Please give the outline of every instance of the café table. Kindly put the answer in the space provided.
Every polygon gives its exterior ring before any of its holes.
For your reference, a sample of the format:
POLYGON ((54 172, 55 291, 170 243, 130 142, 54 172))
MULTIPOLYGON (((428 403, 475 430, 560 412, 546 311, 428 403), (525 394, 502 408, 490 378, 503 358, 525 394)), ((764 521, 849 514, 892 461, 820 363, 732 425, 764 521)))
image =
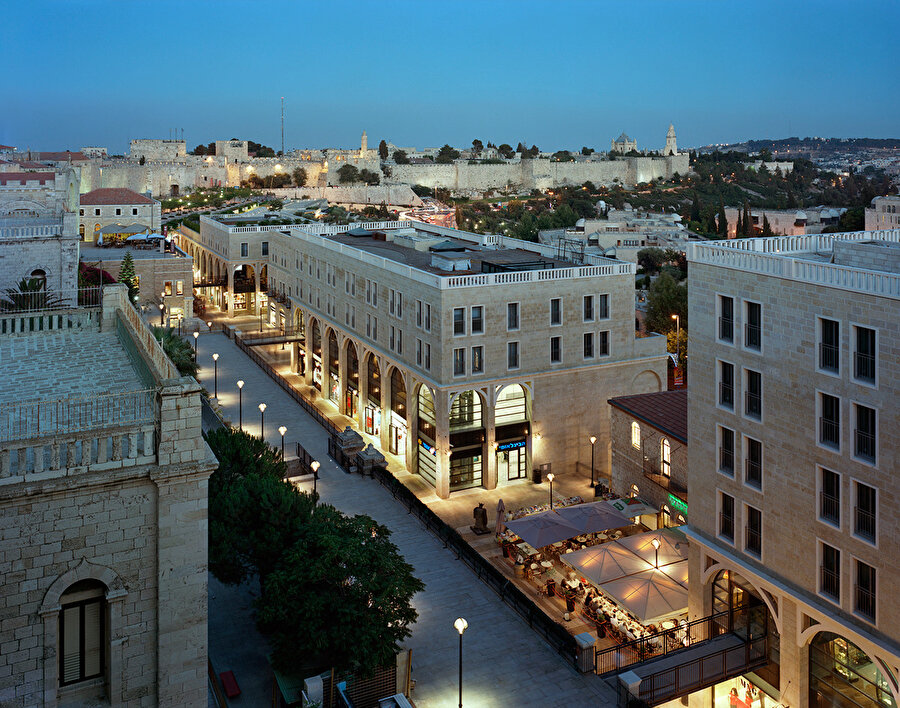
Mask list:
POLYGON ((522 554, 527 557, 536 555, 540 552, 525 541, 523 541, 515 545, 519 548, 522 554))
POLYGON ((549 569, 553 566, 552 562, 546 560, 542 560, 540 564, 543 568, 548 569, 549 569))
POLYGON ((675 628, 676 624, 673 620, 666 620, 662 622, 660 626, 665 630, 670 630, 675 628))

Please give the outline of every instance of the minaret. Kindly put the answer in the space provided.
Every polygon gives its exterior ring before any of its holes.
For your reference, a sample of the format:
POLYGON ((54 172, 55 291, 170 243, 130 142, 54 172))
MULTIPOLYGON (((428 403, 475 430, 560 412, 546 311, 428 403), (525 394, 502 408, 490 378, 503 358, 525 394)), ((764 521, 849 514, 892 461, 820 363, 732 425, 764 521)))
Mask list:
POLYGON ((666 145, 663 153, 664 156, 675 155, 677 154, 677 149, 675 129, 673 124, 670 124, 666 137, 666 145))
POLYGON ((362 158, 366 158, 367 152, 367 135, 365 129, 362 134, 361 140, 361 144, 360 157, 362 158))

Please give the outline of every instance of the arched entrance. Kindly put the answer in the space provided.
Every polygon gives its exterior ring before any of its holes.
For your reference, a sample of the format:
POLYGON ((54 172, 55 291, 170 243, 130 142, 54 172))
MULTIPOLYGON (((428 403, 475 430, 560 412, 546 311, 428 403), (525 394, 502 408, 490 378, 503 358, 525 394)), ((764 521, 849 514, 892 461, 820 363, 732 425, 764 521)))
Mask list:
POLYGON ((809 708, 897 708, 897 703, 891 689, 891 684, 896 688, 896 677, 883 673, 889 670, 849 640, 832 632, 819 632, 812 640, 809 650, 809 708))
POLYGON ((483 467, 485 434, 482 399, 476 391, 470 390, 458 394, 451 404, 449 423, 450 435, 450 473, 449 488, 451 492, 483 485, 483 467))
POLYGON ((346 374, 345 415, 352 418, 356 418, 359 408, 359 365, 356 347, 348 337, 346 348, 346 374))
POLYGON ((313 386, 320 391, 322 390, 323 377, 322 358, 322 344, 319 324, 317 320, 312 319, 310 330, 310 347, 312 355, 312 378, 313 386))
POLYGON ((499 391, 495 408, 495 436, 497 463, 497 475, 498 483, 525 478, 529 467, 527 457, 528 446, 527 442, 530 432, 529 409, 526 389, 517 383, 506 386, 499 391))
POLYGON ((255 289, 255 272, 251 264, 243 264, 235 268, 233 285, 234 293, 234 311, 243 311, 252 309, 253 302, 253 296, 255 289))
POLYGON ((330 330, 328 336, 328 367, 329 371, 328 384, 328 399, 337 405, 340 398, 339 348, 335 331, 330 330))
POLYGON ((421 384, 418 389, 417 402, 417 449, 416 472, 429 482, 432 486, 436 486, 437 472, 436 423, 434 399, 428 386, 421 384))
POLYGON ((374 354, 370 353, 365 357, 365 368, 367 399, 364 414, 364 426, 366 433, 376 436, 380 436, 381 426, 381 377, 377 360, 374 354))
POLYGON ((406 440, 408 433, 406 418, 407 412, 407 396, 406 387, 403 377, 398 368, 394 367, 391 372, 390 383, 390 415, 389 438, 389 451, 393 454, 400 456, 405 464, 406 440))

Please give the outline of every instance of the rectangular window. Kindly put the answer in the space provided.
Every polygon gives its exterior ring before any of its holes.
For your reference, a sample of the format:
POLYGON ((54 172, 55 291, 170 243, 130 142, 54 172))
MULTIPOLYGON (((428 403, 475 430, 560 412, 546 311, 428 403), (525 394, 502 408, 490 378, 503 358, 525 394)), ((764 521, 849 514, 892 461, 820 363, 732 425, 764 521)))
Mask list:
POLYGON ((261 255, 264 256, 268 256, 269 254, 269 244, 267 241, 263 241, 262 243, 261 241, 261 255))
POLYGON ((761 558, 762 536, 762 516, 761 511, 751 506, 746 506, 747 522, 745 530, 745 550, 754 555, 761 558))
POLYGON ((562 361, 561 342, 561 337, 555 336, 550 338, 550 359, 551 363, 558 363, 562 361))
POLYGON ((609 302, 609 294, 602 294, 598 296, 597 319, 609 319, 610 315, 609 302))
POLYGON ((422 301, 417 299, 416 302, 416 326, 421 329, 423 322, 423 314, 422 301))
POLYGON ((372 281, 366 278, 365 300, 367 304, 371 304, 372 281))
POLYGON ((839 357, 840 345, 839 322, 832 320, 821 318, 820 323, 819 364, 819 368, 826 371, 837 373, 839 370, 839 357))
POLYGON ((821 393, 820 397, 819 442, 824 445, 837 449, 840 449, 840 402, 838 398, 827 394, 821 393))
POLYGON ((95 216, 99 216, 101 215, 101 211, 99 208, 95 208, 95 216))
POLYGON ((820 590, 821 593, 831 598, 836 602, 840 602, 840 551, 833 547, 823 543, 821 547, 820 590))
POLYGON ((396 332, 395 328, 392 324, 389 329, 389 348, 393 351, 395 347, 395 338, 396 332))
POLYGON ((171 296, 173 292, 172 285, 172 281, 165 281, 164 284, 164 292, 166 296, 171 296))
POLYGON ((466 363, 465 358, 466 350, 463 348, 458 348, 453 350, 453 374, 456 376, 461 376, 465 375, 466 363))
POLYGON ((345 293, 349 295, 350 289, 350 274, 346 272, 345 273, 345 293))
POLYGON ((395 313, 395 290, 390 288, 389 293, 389 313, 394 316, 395 313))
POLYGON ((466 331, 465 312, 465 308, 463 307, 453 309, 453 332, 454 336, 465 335, 466 331))
POLYGON ((402 354, 403 350, 403 333, 401 329, 397 329, 397 348, 396 350, 398 354, 402 354))
POLYGON ((854 327, 855 333, 854 372, 854 378, 864 382, 874 384, 876 376, 876 335, 875 330, 863 327, 854 327))
POLYGON ((594 358, 594 334, 589 332, 590 333, 584 333, 583 338, 583 358, 588 359, 594 358))
POLYGON ((507 342, 507 365, 508 369, 519 369, 519 342, 507 342))
POLYGON ((871 463, 875 463, 877 446, 876 429, 876 410, 856 403, 854 407, 855 411, 856 425, 854 433, 854 452, 855 456, 871 463))
POLYGON ((730 343, 734 342, 734 302, 733 298, 725 296, 719 296, 719 307, 718 330, 719 340, 730 343))
POLYGON ((550 301, 550 325, 562 325, 562 309, 561 298, 552 298, 550 301))
POLYGON ((378 307, 378 287, 377 282, 372 281, 372 301, 371 303, 373 307, 378 307))
POLYGON ((819 518, 840 527, 840 477, 837 473, 823 468, 821 471, 821 482, 819 512, 819 518))
POLYGON ((856 580, 854 596, 854 610, 871 621, 875 623, 876 613, 876 568, 856 559, 856 580))
POLYGON ((735 438, 735 433, 730 428, 719 427, 719 471, 730 476, 734 477, 735 438))
POLYGON ((184 291, 184 280, 176 280, 175 283, 175 289, 176 295, 183 295, 184 291))
POLYGON ((480 334, 484 332, 483 306, 471 306, 471 334, 480 334))
POLYGON ((248 257, 249 251, 249 243, 243 241, 240 245, 240 249, 241 257, 244 258, 248 257))
POLYGON ((484 369, 483 354, 483 346, 477 346, 472 348, 472 373, 483 373, 484 369))
POLYGON ((345 325, 349 325, 350 315, 350 307, 348 303, 345 303, 345 325))
POLYGON ((373 340, 377 340, 378 334, 377 324, 378 326, 377 317, 372 316, 372 334, 371 336, 373 340))
POLYGON ((79 213, 80 216, 84 216, 85 214, 85 210, 80 208, 79 213))
POLYGON ((426 343, 424 346, 424 367, 426 370, 430 370, 431 362, 431 349, 430 344, 426 343))
POLYGON ((588 295, 583 297, 583 322, 594 322, 594 295, 588 295))
POLYGON ((403 297, 402 292, 397 291, 397 302, 396 315, 398 318, 402 318, 403 297))
POLYGON ((744 343, 745 347, 750 349, 757 350, 761 350, 761 335, 762 331, 761 308, 760 303, 746 302, 745 338, 744 343))
POLYGON ((416 364, 421 367, 423 359, 422 357, 423 353, 422 344, 422 340, 416 337, 416 364))
POLYGON ((132 216, 137 216, 138 214, 138 209, 136 208, 132 208, 132 216))
POLYGON ((598 356, 609 356, 610 352, 609 343, 609 331, 602 331, 598 333, 598 356))
POLYGON ((746 391, 745 394, 745 414, 749 417, 759 420, 762 414, 762 373, 751 370, 745 370, 746 391))
POLYGON ((720 491, 719 531, 719 535, 730 542, 734 543, 734 498, 720 491))
POLYGON ((876 542, 876 489, 868 485, 855 481, 854 533, 872 543, 876 542))
POLYGON ((426 303, 425 307, 424 330, 430 332, 431 330, 431 308, 430 304, 426 303))
POLYGON ((507 327, 508 331, 514 331, 519 329, 519 303, 507 303, 507 327))
POLYGON ((59 626, 59 660, 60 664, 59 675, 61 685, 68 685, 102 675, 104 667, 104 615, 102 597, 61 606, 59 626))
POLYGON ((762 444, 760 441, 747 437, 745 440, 746 457, 745 464, 745 483, 758 489, 762 487, 763 457, 762 444))
POLYGON ((122 212, 121 208, 116 208, 115 211, 115 215, 119 216, 123 213, 122 212))
POLYGON ((719 385, 719 405, 732 410, 734 406, 734 368, 733 364, 726 362, 719 362, 719 374, 720 378, 719 385))

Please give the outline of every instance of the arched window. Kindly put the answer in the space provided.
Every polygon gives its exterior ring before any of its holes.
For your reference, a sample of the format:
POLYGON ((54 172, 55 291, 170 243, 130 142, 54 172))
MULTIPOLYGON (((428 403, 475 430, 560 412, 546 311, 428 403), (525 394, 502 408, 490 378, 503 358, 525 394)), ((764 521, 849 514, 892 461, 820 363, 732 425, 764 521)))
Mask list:
POLYGON ((29 277, 30 279, 38 282, 41 290, 46 290, 46 272, 42 269, 36 269, 32 271, 29 277))
POLYGON ((85 226, 84 224, 80 224, 79 229, 79 236, 81 240, 84 240, 85 232, 85 226))
POLYGON ((636 449, 641 449, 641 433, 639 424, 636 422, 632 422, 631 427, 631 442, 632 446, 636 449))
POLYGON ((59 633, 59 680, 61 687, 103 676, 105 672, 106 653, 105 648, 105 619, 106 613, 105 586, 97 580, 82 580, 70 586, 60 598, 59 633))
POLYGON ((843 637, 831 632, 821 632, 811 641, 809 653, 810 691, 810 705, 815 697, 819 705, 848 706, 879 705, 885 708, 896 708, 897 704, 891 692, 891 685, 896 686, 896 677, 889 673, 889 669, 878 661, 874 661, 862 649, 843 637))
POLYGON ((661 471, 664 476, 669 477, 671 473, 670 446, 668 439, 663 438, 661 442, 661 449, 660 453, 661 457, 661 471))

